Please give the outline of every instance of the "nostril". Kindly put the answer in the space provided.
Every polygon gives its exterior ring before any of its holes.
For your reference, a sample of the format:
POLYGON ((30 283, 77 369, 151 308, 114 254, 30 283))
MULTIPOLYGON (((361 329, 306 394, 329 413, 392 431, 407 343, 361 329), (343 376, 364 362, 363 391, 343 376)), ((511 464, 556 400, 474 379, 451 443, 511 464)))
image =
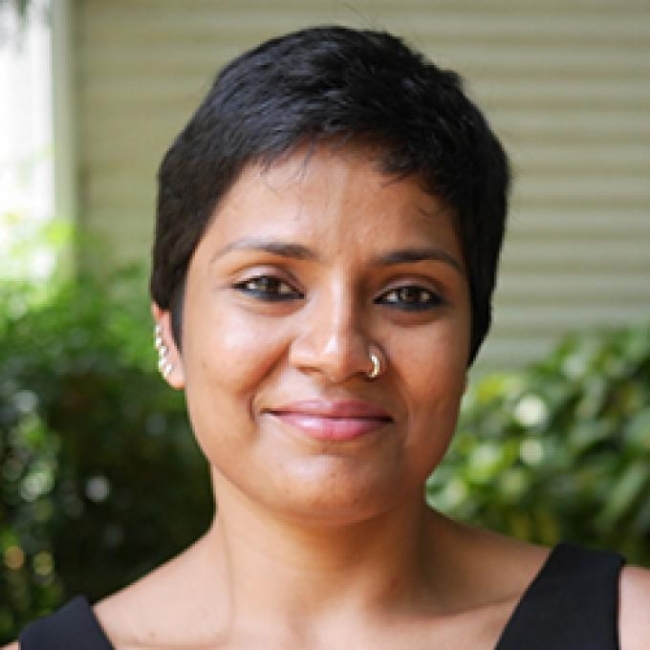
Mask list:
POLYGON ((290 350, 290 363, 302 371, 317 372, 321 373, 334 383, 339 383, 348 379, 353 376, 368 377, 372 374, 377 377, 382 370, 382 362, 379 355, 375 354, 377 362, 371 361, 368 351, 368 344, 364 337, 357 336, 351 337, 331 336, 319 339, 312 335, 304 335, 295 340, 290 350), (379 366, 378 374, 373 374, 375 365, 379 366))
POLYGON ((291 346, 290 355, 290 362, 301 370, 322 373, 332 382, 341 382, 353 376, 366 377, 373 367, 369 354, 371 340, 367 328, 366 316, 360 309, 361 302, 358 295, 349 287, 342 287, 337 285, 320 291, 312 291, 308 305, 301 312, 301 319, 297 326, 297 334, 291 346))

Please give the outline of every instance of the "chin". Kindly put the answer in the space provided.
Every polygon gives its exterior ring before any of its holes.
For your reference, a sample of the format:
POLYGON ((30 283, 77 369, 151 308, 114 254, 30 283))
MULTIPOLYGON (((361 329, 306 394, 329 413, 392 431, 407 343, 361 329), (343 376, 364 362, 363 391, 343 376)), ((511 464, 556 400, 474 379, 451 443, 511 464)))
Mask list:
POLYGON ((269 485, 263 497, 266 507, 294 520, 315 525, 342 525, 365 521, 378 516, 392 509, 405 507, 410 502, 423 502, 423 488, 425 479, 409 489, 405 477, 392 475, 389 471, 378 471, 374 468, 369 471, 359 467, 352 468, 336 463, 321 462, 317 472, 313 466, 284 476, 282 484, 278 486, 269 485))

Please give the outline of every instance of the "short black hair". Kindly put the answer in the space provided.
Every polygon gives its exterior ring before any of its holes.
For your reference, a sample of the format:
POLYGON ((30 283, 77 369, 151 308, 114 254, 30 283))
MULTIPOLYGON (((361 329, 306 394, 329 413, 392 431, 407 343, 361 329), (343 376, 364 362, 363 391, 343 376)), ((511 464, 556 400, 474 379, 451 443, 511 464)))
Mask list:
POLYGON ((303 29, 268 41, 234 59, 218 75, 206 97, 167 152, 160 166, 156 226, 150 287, 153 300, 163 309, 171 309, 175 339, 180 343, 182 303, 188 264, 221 200, 248 164, 269 165, 307 145, 370 146, 385 173, 399 176, 418 175, 427 190, 439 197, 450 210, 461 244, 468 273, 472 312, 470 364, 474 359, 491 325, 491 302, 505 229, 510 175, 507 156, 479 108, 465 95, 461 78, 455 72, 439 68, 395 36, 385 32, 353 29, 337 25, 303 29))

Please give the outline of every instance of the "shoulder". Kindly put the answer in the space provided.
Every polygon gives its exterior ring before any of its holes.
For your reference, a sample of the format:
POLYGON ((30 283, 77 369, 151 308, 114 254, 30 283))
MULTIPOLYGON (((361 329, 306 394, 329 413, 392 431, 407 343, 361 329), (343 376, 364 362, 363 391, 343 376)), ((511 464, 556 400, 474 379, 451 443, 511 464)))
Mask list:
POLYGON ((436 513, 436 517, 442 518, 443 523, 440 527, 432 547, 438 546, 432 556, 431 575, 438 575, 450 585, 447 597, 451 600, 457 598, 459 608, 466 610, 487 607, 497 607, 512 611, 548 559, 550 549, 528 543, 488 530, 449 520, 436 513))
POLYGON ((621 650, 641 650, 648 647, 647 643, 650 636, 650 618, 647 614, 650 610, 650 570, 634 566, 624 567, 621 575, 620 588, 620 609, 619 622, 621 650))
POLYGON ((7 645, 5 646, 1 649, 0 650, 19 650, 19 646, 18 642, 14 642, 7 645))
POLYGON ((160 645, 178 646, 185 645, 199 646, 206 644, 205 639, 211 631, 216 615, 209 617, 204 616, 204 604, 211 603, 218 607, 219 598, 215 591, 219 582, 213 569, 209 545, 200 540, 193 546, 128 586, 95 604, 94 613, 102 629, 115 647, 152 647, 152 638, 160 645))

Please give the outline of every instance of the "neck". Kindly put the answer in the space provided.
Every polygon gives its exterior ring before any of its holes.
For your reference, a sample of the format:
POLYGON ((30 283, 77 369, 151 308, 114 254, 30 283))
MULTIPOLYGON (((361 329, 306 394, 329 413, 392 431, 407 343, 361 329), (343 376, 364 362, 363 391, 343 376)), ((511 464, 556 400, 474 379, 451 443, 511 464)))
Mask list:
POLYGON ((399 508, 357 521, 337 522, 305 522, 287 517, 275 516, 248 502, 236 491, 219 488, 219 512, 204 542, 206 552, 212 555, 212 565, 219 568, 219 602, 226 604, 232 621, 244 617, 253 620, 283 619, 313 621, 330 616, 333 612, 372 616, 414 605, 430 593, 430 562, 435 553, 435 515, 428 510, 421 494, 414 496, 399 508))

